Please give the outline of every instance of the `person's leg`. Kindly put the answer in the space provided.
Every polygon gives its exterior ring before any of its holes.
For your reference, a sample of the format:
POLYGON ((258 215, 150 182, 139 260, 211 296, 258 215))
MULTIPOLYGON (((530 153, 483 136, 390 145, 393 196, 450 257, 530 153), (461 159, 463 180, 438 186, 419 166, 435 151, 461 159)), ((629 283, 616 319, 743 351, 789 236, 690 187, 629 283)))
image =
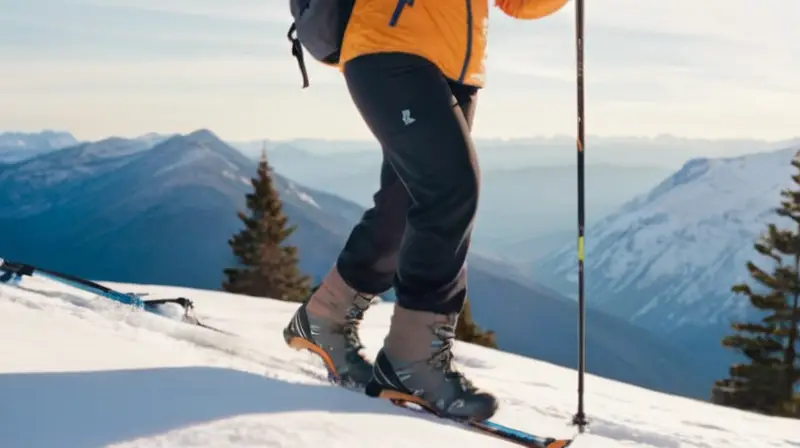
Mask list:
POLYGON ((381 170, 379 191, 374 195, 374 206, 364 213, 361 220, 353 229, 336 262, 306 302, 299 308, 284 332, 288 344, 299 349, 308 349, 320 356, 326 364, 330 374, 340 382, 351 387, 363 387, 372 377, 372 365, 361 352, 362 346, 358 333, 358 327, 373 296, 382 293, 391 288, 397 265, 399 247, 405 230, 406 215, 410 201, 405 187, 400 181, 391 164, 384 160, 381 170))
MULTIPOLYGON (((384 157, 380 177, 380 187, 373 197, 373 207, 367 210, 360 221, 354 228, 337 260, 336 267, 339 274, 352 289, 367 294, 378 295, 390 289, 398 267, 399 251, 406 227, 406 219, 411 203, 407 189, 386 157, 384 157)), ((477 95, 476 89, 450 82, 450 88, 470 130, 474 117, 477 95)))
POLYGON ((434 64, 412 54, 384 53, 355 58, 345 65, 344 72, 354 102, 373 133, 381 143, 384 153, 408 191, 411 201, 394 284, 399 303, 406 308, 445 314, 459 311, 463 303, 466 282, 463 268, 478 200, 478 169, 467 122, 452 93, 448 82, 434 64))
POLYGON ((354 228, 337 260, 336 266, 340 274, 352 288, 363 293, 379 295, 390 289, 398 265, 398 253, 405 229, 407 213, 410 201, 406 189, 389 161, 384 159, 381 169, 380 180, 380 188, 373 198, 374 206, 365 212, 360 221, 354 228))
POLYGON ((375 395, 382 392, 423 404, 442 414, 479 419, 489 418, 498 407, 494 397, 478 390, 452 367, 452 346, 458 314, 462 309, 466 293, 465 261, 478 199, 479 175, 467 117, 473 117, 476 89, 449 83, 435 65, 417 56, 396 53, 363 56, 349 61, 343 69, 354 102, 373 133, 381 143, 386 157, 405 186, 411 200, 394 283, 398 298, 388 335, 376 361, 373 379, 367 389, 368 394, 375 395))

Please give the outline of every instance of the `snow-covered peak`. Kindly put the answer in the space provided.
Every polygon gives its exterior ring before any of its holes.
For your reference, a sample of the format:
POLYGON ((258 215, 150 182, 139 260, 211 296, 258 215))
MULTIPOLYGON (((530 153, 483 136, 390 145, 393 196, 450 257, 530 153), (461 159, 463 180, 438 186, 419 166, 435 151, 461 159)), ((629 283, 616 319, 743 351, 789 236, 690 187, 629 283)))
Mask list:
MULTIPOLYGON (((748 279, 744 263, 756 258, 753 243, 770 222, 780 222, 773 210, 780 205, 780 191, 792 185, 793 168, 790 163, 800 146, 776 151, 731 158, 690 160, 678 171, 649 192, 636 198, 588 229, 585 240, 587 296, 602 309, 659 332, 671 333, 688 325, 693 327, 724 326, 733 318, 741 318, 750 308, 746 301, 729 293, 732 284, 748 279)), ((540 275, 549 276, 562 286, 575 283, 576 247, 571 245, 541 260, 537 267, 540 275)))
POLYGON ((655 206, 683 211, 700 210, 692 207, 699 203, 704 204, 702 213, 707 214, 709 206, 718 209, 742 208, 741 198, 762 203, 778 198, 774 194, 791 182, 790 178, 793 168, 789 163, 800 146, 781 150, 738 157, 713 159, 704 158, 690 160, 678 171, 646 194, 638 197, 623 206, 616 215, 625 214, 632 210, 640 210, 655 206))
POLYGON ((47 130, 46 131, 29 133, 23 132, 0 132, 0 149, 33 149, 46 148, 53 149, 66 147, 74 145, 78 143, 77 139, 71 134, 67 132, 47 130))

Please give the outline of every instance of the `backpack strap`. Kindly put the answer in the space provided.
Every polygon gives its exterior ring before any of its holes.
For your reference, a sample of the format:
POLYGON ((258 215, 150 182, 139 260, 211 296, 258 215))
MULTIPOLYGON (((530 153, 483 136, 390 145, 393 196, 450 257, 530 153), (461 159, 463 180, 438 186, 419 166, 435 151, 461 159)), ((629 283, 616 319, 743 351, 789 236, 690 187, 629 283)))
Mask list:
POLYGON ((295 23, 292 23, 287 34, 288 39, 292 45, 291 51, 293 56, 297 59, 298 64, 303 80, 303 84, 302 88, 305 88, 309 86, 309 80, 306 66, 304 60, 303 50, 301 44, 296 36, 296 27, 295 23))

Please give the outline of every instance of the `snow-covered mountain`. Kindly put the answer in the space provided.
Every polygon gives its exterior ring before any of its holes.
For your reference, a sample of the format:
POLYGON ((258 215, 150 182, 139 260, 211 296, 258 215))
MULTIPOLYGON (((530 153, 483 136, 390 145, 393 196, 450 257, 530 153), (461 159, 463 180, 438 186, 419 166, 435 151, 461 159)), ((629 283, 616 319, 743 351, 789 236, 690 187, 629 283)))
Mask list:
MULTIPOLYGON (((789 163, 800 147, 732 158, 692 160, 650 192, 631 201, 609 216, 588 229, 585 240, 586 292, 588 299, 594 306, 678 341, 691 342, 696 350, 721 350, 718 339, 731 320, 746 316, 749 308, 747 300, 730 293, 732 284, 749 279, 745 267, 747 260, 764 261, 753 249, 753 244, 769 222, 780 222, 773 210, 780 205, 780 190, 791 186, 794 168, 789 163)), ((547 279, 556 289, 574 291, 576 251, 574 243, 539 261, 535 267, 536 278, 547 279)))
POLYGON ((86 181, 105 172, 113 171, 125 165, 142 152, 152 147, 148 142, 118 138, 111 138, 95 142, 89 142, 50 151, 37 157, 32 157, 0 170, 0 185, 5 193, 0 199, 0 217, 25 216, 37 213, 56 204, 68 196, 67 192, 79 187, 86 181), (64 193, 59 197, 46 198, 47 192, 56 189, 64 193))
MULTIPOLYGON (((221 265, 233 261, 225 241, 240 227, 235 210, 244 206, 244 195, 250 188, 249 179, 255 172, 255 162, 225 144, 209 131, 201 130, 190 134, 172 137, 151 148, 152 140, 113 138, 54 151, 8 167, 0 173, 0 198, 0 230, 17 237, 0 243, 7 256, 49 264, 54 268, 71 270, 80 275, 91 274, 101 278, 124 279, 149 278, 154 282, 210 287, 220 285, 221 265), (191 258, 215 260, 210 264, 181 262, 191 258)), ((281 193, 287 215, 301 227, 294 237, 301 240, 320 240, 319 244, 303 253, 304 268, 313 272, 330 262, 327 252, 340 247, 344 228, 359 217, 361 209, 333 196, 300 187, 276 174, 276 183, 281 193)))
POLYGON ((0 164, 7 163, 12 163, 24 160, 49 151, 78 144, 74 136, 67 132, 55 131, 45 131, 32 133, 18 132, 0 132, 0 164))
MULTIPOLYGON (((215 333, 150 314, 132 311, 105 299, 33 279, 24 280, 23 290, 0 284, 0 432, 3 446, 31 448, 76 447, 311 448, 448 446, 501 448, 513 445, 464 430, 431 417, 417 417, 390 404, 329 385, 318 362, 309 355, 286 348, 280 332, 297 305, 265 299, 185 288, 108 284, 126 292, 149 292, 152 298, 184 296, 195 301, 201 320, 237 334, 239 338, 215 333)), ((798 444, 797 421, 763 416, 664 394, 588 375, 586 380, 588 432, 578 437, 573 448, 749 448, 753 447, 796 448, 798 444)), ((480 385, 498 394, 502 403, 495 421, 533 432, 568 437, 576 430, 568 424, 575 410, 576 372, 550 364, 458 342, 454 348, 458 365, 480 385)), ((385 336, 392 305, 383 303, 370 310, 362 329, 369 356, 374 356, 385 336)))

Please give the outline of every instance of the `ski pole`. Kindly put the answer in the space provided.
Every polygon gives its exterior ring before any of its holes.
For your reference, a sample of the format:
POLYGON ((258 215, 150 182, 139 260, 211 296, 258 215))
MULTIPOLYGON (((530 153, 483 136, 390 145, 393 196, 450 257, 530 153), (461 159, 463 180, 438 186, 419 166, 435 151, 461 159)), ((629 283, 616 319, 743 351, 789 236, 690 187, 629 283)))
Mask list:
POLYGON ((578 396, 577 411, 572 420, 573 425, 577 425, 581 434, 588 423, 584 409, 585 346, 585 309, 584 284, 584 256, 585 190, 584 159, 585 141, 584 126, 584 0, 575 0, 576 25, 576 74, 577 96, 577 187, 578 239, 577 243, 578 265, 578 304, 579 308, 578 317, 578 396))

